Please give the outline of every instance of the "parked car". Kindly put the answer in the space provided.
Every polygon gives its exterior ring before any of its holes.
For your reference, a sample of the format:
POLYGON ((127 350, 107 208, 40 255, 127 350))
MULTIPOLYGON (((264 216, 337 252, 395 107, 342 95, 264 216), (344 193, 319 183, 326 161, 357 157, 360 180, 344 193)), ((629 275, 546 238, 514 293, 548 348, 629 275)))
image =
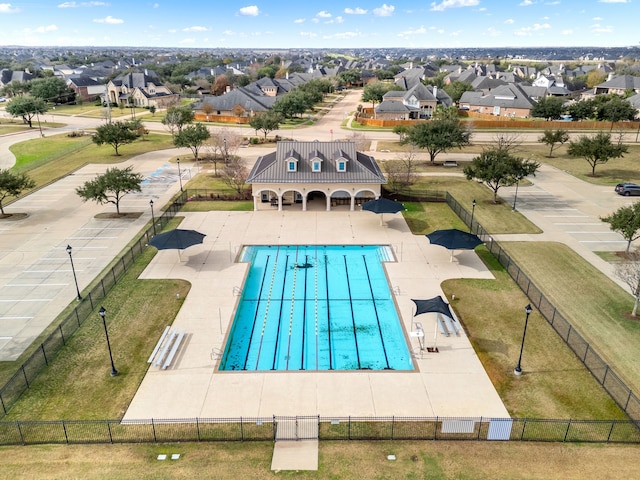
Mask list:
POLYGON ((2 102, 6 102, 6 98, 4 97, 0 97, 0 103, 2 102))
POLYGON ((640 196, 640 185, 633 183, 618 183, 615 188, 615 192, 620 195, 627 196, 640 196))

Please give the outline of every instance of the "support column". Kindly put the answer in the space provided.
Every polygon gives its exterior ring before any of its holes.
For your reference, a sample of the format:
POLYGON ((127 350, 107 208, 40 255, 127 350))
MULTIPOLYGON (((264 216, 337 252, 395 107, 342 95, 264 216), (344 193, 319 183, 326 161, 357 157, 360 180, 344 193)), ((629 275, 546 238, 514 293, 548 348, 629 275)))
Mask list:
POLYGON ((302 211, 307 211, 307 196, 308 195, 304 194, 302 196, 302 211))
POLYGON ((255 196, 254 194, 253 199, 254 207, 254 211, 257 211, 258 209, 258 197, 260 196, 255 196))
POLYGON ((350 211, 354 211, 355 209, 355 196, 353 195, 351 195, 350 202, 350 211))
POLYGON ((278 211, 282 211, 282 196, 280 193, 278 196, 278 211))
POLYGON ((326 211, 331 211, 331 199, 330 192, 327 192, 326 199, 326 211))

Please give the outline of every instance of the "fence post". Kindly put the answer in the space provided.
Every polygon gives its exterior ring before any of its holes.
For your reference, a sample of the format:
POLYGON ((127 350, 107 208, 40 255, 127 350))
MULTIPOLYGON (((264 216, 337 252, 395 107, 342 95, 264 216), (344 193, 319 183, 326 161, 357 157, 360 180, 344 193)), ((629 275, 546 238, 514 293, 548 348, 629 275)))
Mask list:
POLYGON ((69 444, 68 433, 67 435, 66 425, 64 420, 61 420, 61 422, 63 429, 64 434, 66 443, 69 444))
POLYGON ((277 416, 273 415, 272 425, 273 431, 273 439, 275 442, 277 433, 276 421, 276 417, 277 416))
POLYGON ((196 416, 196 421, 197 437, 197 441, 200 442, 201 440, 199 426, 199 420, 196 416))
POLYGON ((28 380, 24 366, 22 363, 21 368, 26 384, 27 388, 30 388, 29 382, 28 380))
POLYGON ((113 440, 112 433, 110 426, 110 422, 109 420, 105 420, 105 423, 106 421, 109 436, 110 442, 111 443, 113 444, 113 440))
POLYGON ((616 423, 613 419, 610 430, 607 437, 607 442, 605 443, 609 443, 613 432, 614 427, 616 423))
POLYGON ((527 423, 527 419, 525 417, 523 420, 523 424, 521 434, 520 441, 522 441, 523 440, 526 427, 527 423))
POLYGON ((40 346, 43 355, 44 361, 45 359, 45 365, 49 366, 48 365, 48 361, 45 350, 44 345, 44 343, 41 343, 41 348, 40 346))
POLYGON ((156 435, 154 419, 152 417, 151 419, 152 431, 153 433, 154 443, 157 443, 157 439, 156 435))
POLYGON ((243 419, 244 418, 240 417, 240 425, 241 441, 244 441, 243 423, 243 419))
POLYGON ((392 416, 391 434, 391 440, 395 439, 394 438, 395 419, 395 416, 392 416))
POLYGON ((19 433, 22 445, 26 445, 24 437, 20 426, 20 422, 18 421, 16 421, 16 426, 19 433))
POLYGON ((5 406, 4 401, 1 394, 0 392, 0 404, 2 407, 5 416, 7 414, 7 410, 5 406))
POLYGON ((62 329, 62 324, 60 324, 58 328, 58 329, 60 333, 63 344, 64 346, 66 343, 66 339, 65 341, 64 333, 62 329))
POLYGON ((348 440, 351 440, 351 416, 349 416, 348 419, 348 440))
POLYGON ((569 430, 570 430, 572 420, 570 419, 569 419, 563 440, 563 442, 566 442, 569 430))

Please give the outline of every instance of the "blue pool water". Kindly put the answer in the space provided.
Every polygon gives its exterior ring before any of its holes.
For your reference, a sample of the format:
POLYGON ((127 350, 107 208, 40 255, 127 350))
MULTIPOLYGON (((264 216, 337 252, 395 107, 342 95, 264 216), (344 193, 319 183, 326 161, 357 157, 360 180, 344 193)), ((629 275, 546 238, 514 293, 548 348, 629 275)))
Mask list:
POLYGON ((389 247, 379 246, 249 246, 244 248, 240 260, 250 262, 249 270, 221 362, 220 370, 413 370, 413 365, 382 264, 393 259, 389 247))

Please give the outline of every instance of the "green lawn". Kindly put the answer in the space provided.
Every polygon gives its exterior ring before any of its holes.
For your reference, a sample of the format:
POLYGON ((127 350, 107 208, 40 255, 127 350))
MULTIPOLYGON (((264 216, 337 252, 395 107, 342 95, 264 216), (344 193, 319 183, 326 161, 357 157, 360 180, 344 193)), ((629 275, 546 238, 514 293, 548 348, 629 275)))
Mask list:
POLYGON ((640 464, 637 460, 638 447, 634 445, 606 445, 517 442, 431 441, 324 441, 319 444, 318 471, 270 471, 274 442, 238 442, 106 445, 51 445, 1 447, 3 477, 18 480, 71 478, 88 480, 117 479, 179 479, 213 478, 223 480, 250 479, 376 479, 380 480, 393 479, 465 480, 492 479, 582 480, 586 478, 610 479, 640 478, 640 464), (157 461, 158 454, 181 453, 180 460, 157 461), (393 462, 386 458, 391 453, 397 457, 393 462))
POLYGON ((27 141, 15 144, 10 147, 10 151, 16 156, 16 163, 15 170, 28 173, 31 178, 36 182, 36 188, 63 177, 88 163, 99 163, 112 164, 119 163, 146 152, 165 149, 174 147, 171 135, 151 134, 132 143, 119 148, 120 155, 116 156, 113 148, 109 145, 98 146, 93 143, 90 136, 72 137, 65 135, 56 135, 27 141))

